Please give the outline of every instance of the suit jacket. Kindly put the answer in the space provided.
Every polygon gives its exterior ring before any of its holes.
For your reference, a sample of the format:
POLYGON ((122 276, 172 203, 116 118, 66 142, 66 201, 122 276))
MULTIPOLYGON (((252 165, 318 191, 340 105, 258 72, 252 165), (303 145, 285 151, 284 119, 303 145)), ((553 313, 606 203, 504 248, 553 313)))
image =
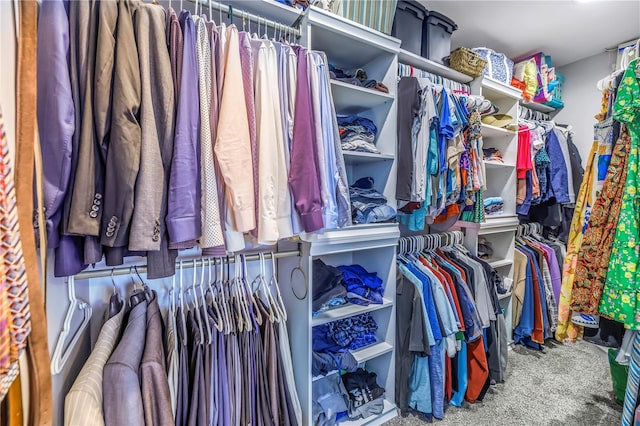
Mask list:
MULTIPOLYGON (((163 343, 163 325, 156 293, 153 291, 153 297, 149 302, 147 311, 145 347, 140 367, 140 374, 142 397, 144 409, 145 426, 173 425, 174 421, 165 362, 165 355, 163 343)), ((153 5, 146 6, 157 7, 153 5)))
POLYGON ((101 330, 94 348, 67 395, 65 399, 64 414, 64 426, 82 426, 90 424, 98 426, 104 425, 103 411, 103 390, 102 386, 104 366, 111 355, 118 338, 125 310, 124 303, 120 312, 106 321, 101 330))
MULTIPOLYGON (((103 405, 105 425, 119 426, 124 425, 132 426, 145 424, 144 413, 139 376, 139 370, 145 345, 146 325, 147 301, 143 299, 130 310, 128 322, 120 342, 104 367, 104 376, 102 381, 104 400, 103 405)), ((143 292, 135 292, 130 298, 144 297, 143 292)))
MULTIPOLYGON (((169 181, 174 145, 173 134, 171 137, 160 146, 164 171, 164 178, 163 195, 160 216, 160 250, 147 252, 147 262, 148 266, 147 277, 153 279, 167 277, 175 274, 175 262, 177 255, 177 250, 170 250, 168 246, 169 238, 166 219, 168 208, 168 193, 169 181)), ((174 92, 174 103, 171 117, 175 118, 175 110, 179 92, 179 81, 181 74, 182 42, 182 34, 177 15, 173 9, 169 7, 166 18, 166 34, 169 47, 169 54, 171 66, 172 84, 174 92)), ((175 131, 175 120, 174 122, 174 133, 175 131)))
POLYGON ((69 214, 66 232, 72 235, 98 236, 104 201, 104 167, 103 152, 106 151, 105 140, 109 131, 113 57, 115 42, 114 33, 118 15, 115 1, 110 0, 103 2, 71 2, 70 7, 78 9, 79 22, 71 25, 78 25, 77 32, 70 37, 77 40, 72 45, 72 55, 76 55, 75 70, 72 63, 72 82, 77 79, 78 85, 74 89, 74 99, 76 107, 76 120, 77 160, 72 181, 73 190, 69 198, 69 214))
POLYGON ((42 3, 38 28, 38 74, 37 85, 38 95, 37 112, 42 156, 46 159, 43 163, 44 186, 43 191, 48 244, 49 248, 57 248, 59 241, 60 231, 59 227, 62 214, 62 207, 70 176, 72 140, 75 127, 74 108, 69 70, 69 19, 62 0, 47 0, 42 3))
POLYGON ((104 207, 101 230, 101 243, 108 247, 124 247, 128 245, 129 233, 134 205, 134 189, 140 166, 141 146, 141 129, 139 119, 141 100, 141 85, 140 68, 133 27, 133 14, 140 3, 132 0, 118 0, 117 39, 113 80, 113 92, 111 108, 111 130, 109 140, 109 147, 106 161, 104 207))
POLYGON ((134 14, 134 26, 140 70, 141 96, 140 110, 141 146, 140 168, 135 186, 135 199, 136 207, 133 212, 129 241, 129 251, 155 251, 161 248, 161 222, 165 220, 161 215, 165 185, 158 184, 167 180, 163 162, 162 151, 169 151, 164 147, 173 146, 174 118, 174 97, 169 54, 165 39, 165 10, 157 5, 142 3, 134 14))

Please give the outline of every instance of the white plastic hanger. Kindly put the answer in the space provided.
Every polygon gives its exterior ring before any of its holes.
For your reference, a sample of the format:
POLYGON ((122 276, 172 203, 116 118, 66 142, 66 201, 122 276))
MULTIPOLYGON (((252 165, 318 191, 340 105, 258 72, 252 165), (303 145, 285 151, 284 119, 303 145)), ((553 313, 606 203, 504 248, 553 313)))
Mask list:
POLYGON ((179 288, 180 286, 179 296, 181 312, 181 316, 182 322, 181 326, 182 330, 182 341, 183 345, 187 346, 187 336, 186 319, 184 298, 183 275, 183 262, 184 261, 180 260, 179 265, 179 288))
MULTIPOLYGON (((214 281, 212 279, 212 262, 216 261, 210 257, 208 260, 208 273, 207 290, 211 295, 211 307, 213 311, 212 320, 213 318, 214 326, 221 333, 224 329, 224 321, 218 302, 216 295, 214 292, 213 285, 214 281)), ((204 302, 206 306, 206 294, 204 294, 204 302)), ((216 276, 217 274, 217 268, 216 270, 216 276)))
POLYGON ((92 308, 88 303, 80 299, 76 298, 75 289, 75 277, 69 276, 67 284, 69 304, 63 324, 63 327, 58 337, 55 348, 52 355, 51 364, 51 371, 54 376, 61 373, 71 354, 73 349, 91 320, 92 308), (77 330, 73 333, 72 338, 68 345, 65 348, 65 342, 70 334, 71 324, 75 311, 79 309, 83 314, 82 321, 77 330))
POLYGON ((195 258, 193 261, 193 276, 191 288, 193 295, 194 310, 194 314, 200 335, 201 339, 200 344, 202 345, 204 342, 205 336, 203 324, 203 320, 200 309, 198 299, 196 287, 197 275, 197 261, 195 258))

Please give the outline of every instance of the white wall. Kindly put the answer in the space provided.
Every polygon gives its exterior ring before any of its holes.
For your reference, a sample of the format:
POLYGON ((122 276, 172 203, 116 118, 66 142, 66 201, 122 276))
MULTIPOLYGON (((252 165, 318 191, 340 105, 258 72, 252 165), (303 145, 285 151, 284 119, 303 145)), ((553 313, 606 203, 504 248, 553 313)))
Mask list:
POLYGON ((15 143, 15 125, 16 113, 15 115, 16 66, 17 44, 14 15, 14 2, 0 1, 0 44, 3 52, 2 59, 3 63, 0 67, 0 107, 3 117, 3 123, 9 145, 9 150, 13 159, 15 143))
POLYGON ((601 53, 570 64, 556 70, 566 77, 563 89, 563 99, 565 106, 554 118, 555 122, 572 125, 575 133, 574 143, 578 146, 584 167, 593 142, 593 126, 596 121, 594 117, 600 110, 602 94, 596 87, 597 82, 612 72, 616 59, 616 51, 601 53))

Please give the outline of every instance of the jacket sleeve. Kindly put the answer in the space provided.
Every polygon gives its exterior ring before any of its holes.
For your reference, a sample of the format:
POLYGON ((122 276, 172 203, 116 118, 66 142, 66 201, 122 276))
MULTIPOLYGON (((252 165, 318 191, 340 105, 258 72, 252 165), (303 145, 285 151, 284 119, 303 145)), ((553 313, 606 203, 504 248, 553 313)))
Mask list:
POLYGON ((161 150, 168 140, 173 138, 173 122, 174 97, 169 54, 164 38, 164 10, 154 5, 141 4, 135 14, 135 28, 140 66, 141 86, 141 105, 140 109, 141 143, 140 171, 135 187, 135 204, 144 208, 134 208, 129 239, 129 249, 133 251, 155 251, 161 248, 161 207, 163 201, 164 185, 159 183, 166 181, 161 150))
POLYGON ((236 231, 243 232, 251 231, 256 227, 255 214, 255 202, 253 184, 253 169, 248 119, 245 102, 244 91, 240 58, 238 33, 236 27, 228 27, 227 32, 226 65, 218 128, 218 132, 214 150, 226 187, 226 195, 227 203, 231 206, 233 214, 233 222, 236 231))
POLYGON ((323 228, 322 207, 317 160, 316 146, 313 128, 313 117, 311 107, 311 100, 307 67, 306 50, 301 47, 295 47, 298 58, 298 69, 295 108, 296 112, 294 120, 290 170, 288 179, 292 190, 295 206, 300 214, 303 228, 307 232, 313 232, 323 228))
POLYGON ((37 90, 38 94, 37 113, 43 160, 44 184, 44 201, 47 237, 49 247, 54 248, 58 246, 60 234, 60 223, 64 198, 68 188, 70 175, 72 142, 75 126, 74 107, 71 90, 69 62, 69 20, 63 2, 59 0, 47 0, 42 3, 38 28, 38 67, 37 90))
POLYGON ((128 243, 129 231, 134 205, 134 189, 140 165, 141 130, 139 121, 139 113, 141 98, 140 70, 133 29, 133 14, 135 7, 134 3, 128 0, 120 0, 117 27, 117 40, 113 86, 111 129, 106 166, 104 206, 101 229, 101 243, 108 247, 125 247, 128 243))

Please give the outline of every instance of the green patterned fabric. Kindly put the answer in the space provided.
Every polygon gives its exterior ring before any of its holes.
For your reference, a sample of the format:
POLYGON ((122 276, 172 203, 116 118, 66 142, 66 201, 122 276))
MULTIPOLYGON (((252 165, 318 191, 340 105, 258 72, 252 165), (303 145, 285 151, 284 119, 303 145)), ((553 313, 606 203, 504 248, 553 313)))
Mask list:
POLYGON ((342 15, 347 18, 371 28, 387 34, 391 33, 394 18, 397 4, 397 0, 341 0, 342 6, 342 15))

